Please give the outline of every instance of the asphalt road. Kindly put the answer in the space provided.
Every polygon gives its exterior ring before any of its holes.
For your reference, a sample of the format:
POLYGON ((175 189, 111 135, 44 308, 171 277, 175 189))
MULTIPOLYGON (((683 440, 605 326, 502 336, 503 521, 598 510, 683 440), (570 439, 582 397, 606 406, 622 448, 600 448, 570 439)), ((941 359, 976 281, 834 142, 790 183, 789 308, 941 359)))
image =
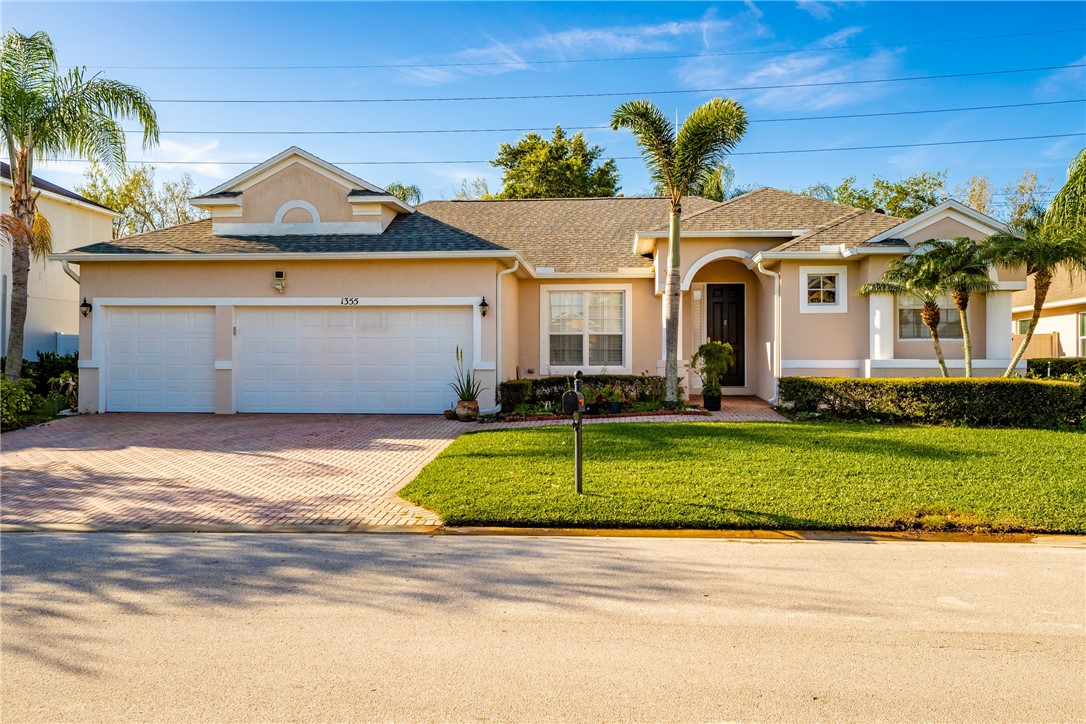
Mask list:
POLYGON ((154 534, 11 534, 2 542, 2 717, 3 721, 350 721, 844 720, 1053 722, 1086 720, 1086 548, 1081 544, 786 542, 641 538, 154 534))

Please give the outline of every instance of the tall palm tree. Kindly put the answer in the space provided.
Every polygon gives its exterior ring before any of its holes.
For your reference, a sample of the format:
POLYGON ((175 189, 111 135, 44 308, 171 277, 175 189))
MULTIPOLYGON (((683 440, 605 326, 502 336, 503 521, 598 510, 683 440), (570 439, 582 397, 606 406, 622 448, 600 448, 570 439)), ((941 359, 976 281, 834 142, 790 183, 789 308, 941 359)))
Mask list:
POLYGON ((16 382, 21 374, 30 256, 43 256, 51 251, 51 234, 36 205, 38 194, 32 190, 33 161, 69 153, 94 160, 118 174, 125 166, 126 135, 118 119, 135 118, 142 126, 144 147, 158 143, 157 117, 146 95, 138 88, 86 72, 84 67, 59 74, 53 42, 43 30, 26 37, 13 29, 3 35, 0 59, 0 125, 10 164, 12 185, 10 213, 33 231, 34 245, 27 243, 25 235, 4 233, 12 245, 12 281, 11 322, 5 375, 16 382))
POLYGON ((701 185, 716 168, 724 163, 727 153, 732 150, 743 136, 748 125, 745 109, 734 99, 714 98, 694 109, 677 131, 668 116, 649 100, 636 100, 623 103, 612 113, 611 126, 614 131, 624 127, 632 132, 639 146, 652 180, 657 187, 665 190, 670 198, 669 249, 665 294, 667 302, 665 320, 666 372, 667 379, 666 400, 678 403, 678 326, 680 310, 680 246, 682 199, 692 187, 701 185))
POLYGON ((405 203, 410 204, 416 204, 422 201, 422 193, 420 188, 414 184, 404 184, 398 181, 393 181, 384 188, 388 193, 396 197, 405 203))
POLYGON ((1067 180, 1054 197, 1046 214, 1045 223, 1050 226, 1057 226, 1067 230, 1086 227, 1086 148, 1077 153, 1069 165, 1067 180))
POLYGON ((959 313, 963 337, 963 353, 966 377, 972 377, 972 346, 967 311, 971 295, 995 291, 996 285, 989 276, 990 265, 980 245, 967 237, 957 237, 952 240, 933 239, 923 243, 912 253, 914 263, 927 274, 934 286, 948 292, 959 313))
POLYGON ((949 377, 938 331, 941 320, 940 299, 946 291, 945 287, 936 280, 925 265, 917 262, 915 253, 905 257, 892 260, 887 270, 879 281, 866 283, 857 288, 857 292, 860 296, 867 297, 875 294, 899 297, 905 296, 912 297, 922 303, 921 318, 931 337, 942 377, 949 377))

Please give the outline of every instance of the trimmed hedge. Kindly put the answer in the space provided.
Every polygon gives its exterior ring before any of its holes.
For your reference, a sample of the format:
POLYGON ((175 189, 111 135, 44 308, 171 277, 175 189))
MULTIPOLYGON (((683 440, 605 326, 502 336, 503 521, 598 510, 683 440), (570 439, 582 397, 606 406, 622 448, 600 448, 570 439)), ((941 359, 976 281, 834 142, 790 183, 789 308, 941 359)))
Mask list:
MULTIPOLYGON (((561 403, 562 394, 573 387, 573 375, 568 376, 553 376, 534 379, 509 380, 500 384, 498 392, 500 402, 505 410, 511 411, 521 404, 537 404, 548 402, 557 405, 561 403)), ((659 376, 644 374, 642 375, 583 375, 583 386, 587 388, 599 388, 607 386, 616 386, 622 389, 625 396, 632 400, 655 402, 664 402, 666 390, 666 378, 659 376)))
POLYGON ((1062 358, 1038 358, 1027 360, 1027 373, 1034 377, 1060 377, 1064 375, 1081 376, 1086 377, 1086 357, 1066 357, 1062 358))
POLYGON ((782 407, 798 413, 820 413, 836 419, 974 426, 990 426, 1032 428, 1055 428, 1082 423, 1086 415, 1086 388, 1075 383, 1039 380, 994 378, 885 378, 881 379, 784 377, 780 379, 779 393, 782 407))

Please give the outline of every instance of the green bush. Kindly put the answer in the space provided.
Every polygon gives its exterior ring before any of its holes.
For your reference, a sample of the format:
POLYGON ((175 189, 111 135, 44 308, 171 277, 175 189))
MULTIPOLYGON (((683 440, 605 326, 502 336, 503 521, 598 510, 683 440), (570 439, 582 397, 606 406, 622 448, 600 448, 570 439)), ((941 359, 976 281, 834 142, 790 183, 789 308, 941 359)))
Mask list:
MULTIPOLYGON (((38 352, 36 361, 24 360, 22 370, 21 379, 30 380, 35 394, 45 398, 51 394, 50 381, 61 377, 78 375, 78 354, 62 355, 52 352, 38 352)), ((6 358, 0 358, 0 373, 6 368, 6 358)))
POLYGON ((29 413, 41 402, 40 398, 33 393, 31 380, 24 379, 17 383, 13 383, 5 378, 0 378, 0 424, 4 430, 20 427, 20 417, 29 413))
POLYGON ((1053 428, 1081 424, 1086 416, 1086 387, 1070 382, 995 378, 966 379, 914 378, 888 379, 787 377, 780 380, 780 401, 783 408, 799 413, 820 414, 837 419, 975 426, 992 426, 1030 428, 1053 428))
POLYGON ((1035 358, 1027 361, 1027 374, 1032 377, 1052 377, 1056 378, 1068 375, 1086 377, 1086 357, 1066 357, 1062 358, 1035 358))
MULTIPOLYGON (((560 405, 562 394, 573 387, 573 375, 568 376, 553 376, 535 379, 509 380, 499 385, 499 398, 504 409, 511 411, 524 404, 539 405, 543 403, 550 403, 556 406, 560 405)), ((619 390, 626 399, 633 401, 660 403, 664 402, 666 387, 666 378, 647 374, 639 375, 584 375, 583 380, 583 387, 597 389, 608 387, 619 390)))

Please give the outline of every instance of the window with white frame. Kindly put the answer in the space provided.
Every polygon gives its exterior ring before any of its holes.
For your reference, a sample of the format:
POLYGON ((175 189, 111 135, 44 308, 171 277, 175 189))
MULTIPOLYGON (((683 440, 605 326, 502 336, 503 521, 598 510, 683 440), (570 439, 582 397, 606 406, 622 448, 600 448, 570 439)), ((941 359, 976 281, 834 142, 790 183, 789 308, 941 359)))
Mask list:
POLYGON ((800 310, 804 313, 847 313, 847 268, 843 266, 802 266, 800 270, 800 310))
POLYGON ((1080 312, 1079 315, 1079 356, 1086 357, 1086 312, 1080 312))
POLYGON ((1031 318, 1025 318, 1016 321, 1017 330, 1016 328, 1016 334, 1021 335, 1027 334, 1029 326, 1031 322, 1031 318))
POLYGON ((571 288, 549 289, 543 288, 543 317, 544 327, 542 357, 543 366, 547 368, 576 368, 588 371, 604 369, 619 371, 629 368, 628 294, 625 289, 583 289, 571 288))
MULTIPOLYGON (((930 333, 922 318, 923 303, 914 297, 908 296, 902 296, 897 299, 898 317, 898 339, 903 340, 930 340, 930 333)), ((963 337, 959 314, 957 308, 953 306, 947 298, 941 298, 939 302, 940 312, 940 322, 937 328, 940 340, 961 340, 963 337)))

